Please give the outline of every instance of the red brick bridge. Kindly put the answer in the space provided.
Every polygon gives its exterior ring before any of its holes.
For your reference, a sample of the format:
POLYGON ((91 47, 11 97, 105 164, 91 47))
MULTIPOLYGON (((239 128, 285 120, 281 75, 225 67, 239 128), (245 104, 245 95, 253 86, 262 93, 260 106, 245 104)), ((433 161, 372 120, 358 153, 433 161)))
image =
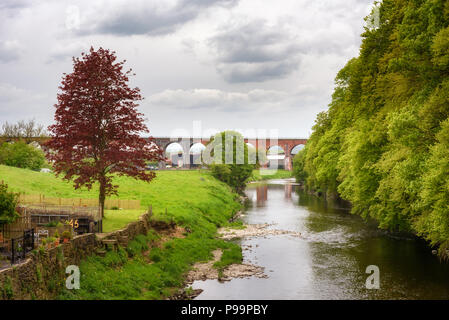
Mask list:
MULTIPOLYGON (((289 138, 267 139, 245 138, 244 141, 257 149, 262 149, 269 154, 272 152, 272 154, 277 153, 284 157, 280 163, 280 167, 290 170, 292 169, 292 160, 295 154, 307 143, 307 139, 301 138, 289 138)), ((154 141, 158 147, 162 149, 165 152, 170 145, 177 144, 179 149, 182 150, 182 155, 183 167, 191 167, 193 161, 191 161, 192 147, 197 144, 207 145, 211 139, 200 138, 180 137, 175 137, 171 138, 167 137, 154 137, 154 141)))

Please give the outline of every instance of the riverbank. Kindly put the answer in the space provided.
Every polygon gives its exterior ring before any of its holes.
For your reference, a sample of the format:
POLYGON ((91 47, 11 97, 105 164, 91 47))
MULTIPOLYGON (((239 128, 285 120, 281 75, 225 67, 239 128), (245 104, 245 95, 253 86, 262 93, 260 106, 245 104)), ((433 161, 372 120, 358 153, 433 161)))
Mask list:
POLYGON ((250 177, 249 181, 252 182, 262 181, 266 180, 277 179, 285 179, 293 177, 293 172, 291 171, 280 169, 274 170, 276 169, 265 169, 261 169, 253 170, 252 176, 250 177))

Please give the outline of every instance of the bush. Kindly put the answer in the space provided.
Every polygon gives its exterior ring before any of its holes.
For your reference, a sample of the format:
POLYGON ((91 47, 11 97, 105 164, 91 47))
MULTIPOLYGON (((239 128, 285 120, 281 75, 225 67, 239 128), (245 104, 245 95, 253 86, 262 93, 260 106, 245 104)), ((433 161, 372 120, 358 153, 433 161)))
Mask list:
POLYGON ((14 143, 3 143, 0 147, 0 164, 21 168, 27 168, 33 170, 40 170, 45 164, 45 158, 44 154, 41 150, 34 147, 23 142, 19 141, 14 143))
POLYGON ((0 222, 9 223, 13 222, 18 215, 16 212, 16 208, 18 201, 18 195, 14 193, 8 191, 8 185, 4 184, 0 184, 0 222))

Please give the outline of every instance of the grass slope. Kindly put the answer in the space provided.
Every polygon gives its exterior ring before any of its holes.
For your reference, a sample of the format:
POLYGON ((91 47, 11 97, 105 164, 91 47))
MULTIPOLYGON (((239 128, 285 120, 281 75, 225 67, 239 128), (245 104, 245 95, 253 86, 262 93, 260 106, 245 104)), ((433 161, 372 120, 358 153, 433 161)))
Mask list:
MULTIPOLYGON (((154 216, 164 218, 166 208, 169 216, 174 216, 179 222, 186 222, 192 209, 206 211, 235 211, 234 195, 230 192, 228 187, 214 178, 206 171, 181 171, 158 171, 157 176, 152 182, 147 183, 127 177, 116 177, 113 182, 118 185, 119 198, 141 200, 142 210, 106 210, 106 218, 103 224, 105 232, 115 230, 123 227, 128 223, 137 219, 152 204, 154 216)), ((74 191, 72 184, 56 177, 51 173, 44 173, 0 165, 0 180, 4 180, 12 191, 30 194, 43 194, 48 197, 77 198, 97 198, 99 190, 95 187, 90 191, 85 188, 74 191)))

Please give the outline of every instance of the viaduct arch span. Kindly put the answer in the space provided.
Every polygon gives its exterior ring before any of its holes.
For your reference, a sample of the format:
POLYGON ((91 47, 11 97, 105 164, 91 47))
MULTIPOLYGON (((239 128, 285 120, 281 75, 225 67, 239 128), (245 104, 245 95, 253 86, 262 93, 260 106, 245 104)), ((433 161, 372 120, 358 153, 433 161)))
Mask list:
MULTIPOLYGON (((279 147, 284 151, 283 155, 285 155, 283 167, 288 170, 292 170, 292 160, 295 154, 295 147, 299 146, 303 146, 307 143, 307 139, 301 138, 289 138, 267 139, 244 138, 244 142, 250 144, 258 149, 264 149, 266 153, 273 147, 279 147)), ((182 149, 182 157, 183 167, 190 167, 191 163, 190 154, 190 150, 193 145, 199 143, 206 145, 209 143, 210 139, 185 137, 153 137, 153 140, 158 147, 164 151, 164 155, 169 145, 176 143, 180 145, 182 149)), ((164 163, 159 165, 163 167, 164 163)))

